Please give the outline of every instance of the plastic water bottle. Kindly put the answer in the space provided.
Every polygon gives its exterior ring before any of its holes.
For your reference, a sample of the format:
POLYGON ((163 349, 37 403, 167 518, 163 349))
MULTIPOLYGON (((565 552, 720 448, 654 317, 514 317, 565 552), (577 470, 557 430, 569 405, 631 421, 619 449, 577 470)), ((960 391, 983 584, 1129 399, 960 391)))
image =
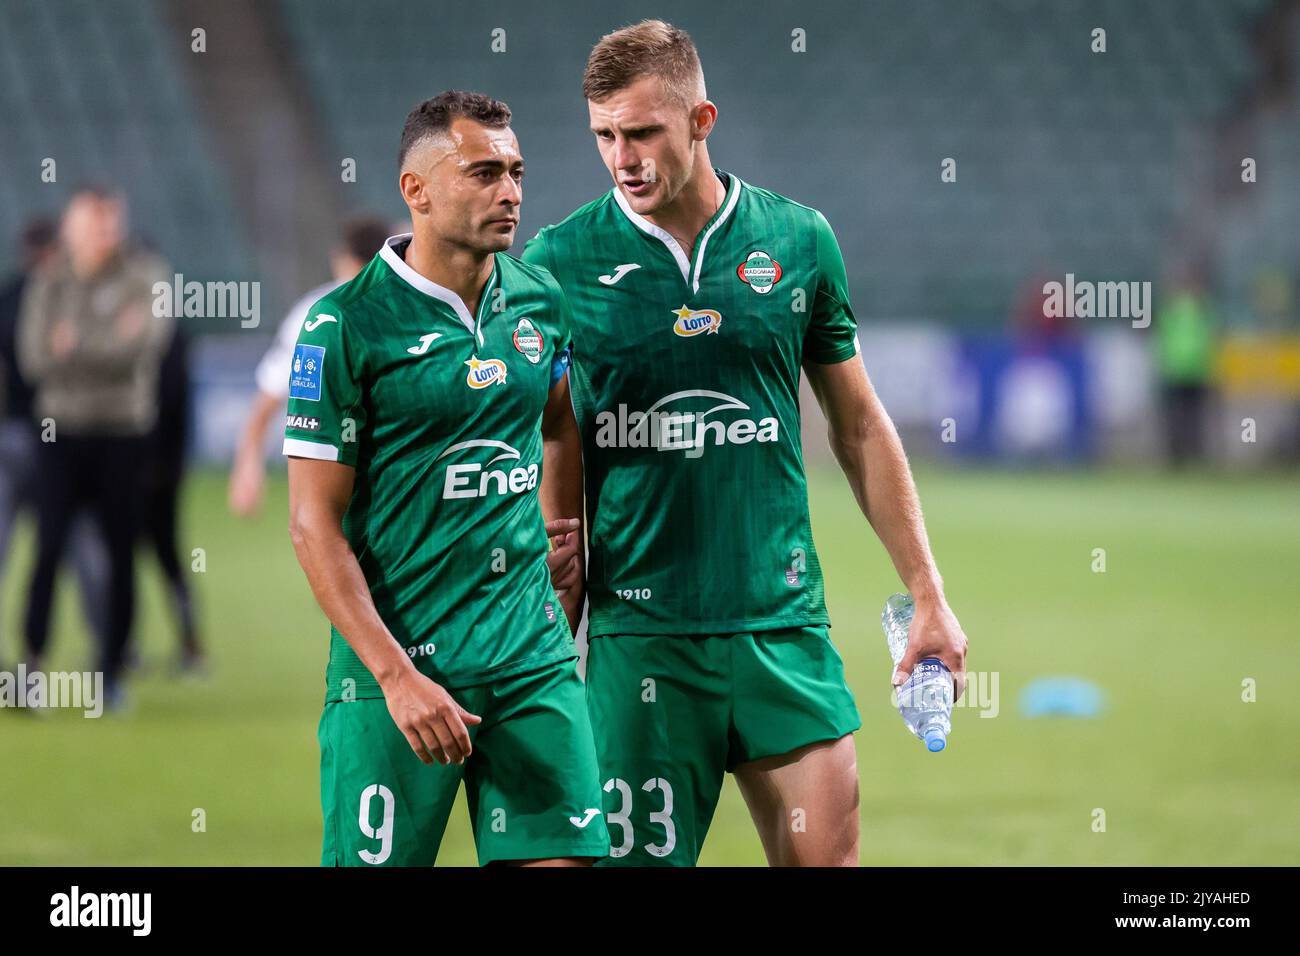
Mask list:
MULTIPOLYGON (((896 688, 899 712, 909 730, 924 741, 929 752, 943 751, 950 731, 954 687, 951 671, 937 658, 931 657, 918 662, 905 682, 896 688)), ((909 629, 914 613, 913 598, 908 594, 896 593, 889 598, 882 614, 882 623, 893 664, 896 669, 907 649, 909 629)))

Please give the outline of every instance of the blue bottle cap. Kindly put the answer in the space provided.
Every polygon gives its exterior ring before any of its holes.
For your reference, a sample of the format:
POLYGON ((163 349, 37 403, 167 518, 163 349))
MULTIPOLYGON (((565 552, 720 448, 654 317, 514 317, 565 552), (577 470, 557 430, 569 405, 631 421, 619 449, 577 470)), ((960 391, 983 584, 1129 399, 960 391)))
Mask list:
POLYGON ((936 730, 929 733, 925 738, 926 745, 929 752, 938 752, 943 750, 946 745, 946 740, 942 732, 936 730))

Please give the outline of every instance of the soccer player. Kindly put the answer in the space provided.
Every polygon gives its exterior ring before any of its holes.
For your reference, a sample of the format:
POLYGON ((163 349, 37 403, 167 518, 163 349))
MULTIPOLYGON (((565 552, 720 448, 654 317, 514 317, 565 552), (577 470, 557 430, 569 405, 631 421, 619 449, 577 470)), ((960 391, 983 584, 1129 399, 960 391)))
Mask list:
POLYGON ((591 52, 583 80, 592 133, 615 188, 529 241, 523 258, 548 268, 564 288, 575 316, 571 382, 583 443, 590 536, 587 587, 590 605, 586 690, 599 756, 612 847, 607 864, 695 864, 727 771, 734 773, 772 865, 855 865, 858 861, 858 779, 852 734, 861 724, 838 654, 829 640, 822 571, 811 533, 800 440, 799 379, 803 368, 828 419, 832 447, 864 513, 917 602, 909 647, 894 683, 924 656, 938 656, 963 682, 966 639, 948 604, 928 543, 913 481, 896 431, 870 385, 859 353, 842 254, 823 214, 713 167, 706 143, 719 111, 707 98, 698 53, 686 32, 653 19, 604 36, 591 52))
POLYGON ((229 480, 228 505, 232 514, 241 517, 253 516, 260 509, 264 492, 265 472, 264 443, 273 418, 287 401, 290 364, 301 326, 316 302, 358 274, 380 248, 391 231, 383 220, 372 217, 361 217, 344 224, 339 244, 330 253, 331 280, 311 289, 293 304, 281 322, 274 340, 256 367, 255 374, 257 393, 239 440, 229 480))
POLYGON ((565 375, 570 318, 563 294, 547 272, 508 256, 519 218, 523 168, 507 105, 480 94, 449 90, 410 112, 400 140, 400 190, 411 214, 412 234, 392 237, 357 277, 318 301, 302 326, 292 359, 284 450, 289 457, 290 523, 294 546, 317 600, 333 625, 324 709, 319 726, 324 834, 322 862, 327 865, 432 865, 460 782, 464 778, 479 861, 581 866, 608 851, 594 747, 569 623, 550 585, 542 504, 554 519, 567 494, 575 515, 582 488, 556 487, 556 477, 580 473, 580 447, 565 375))

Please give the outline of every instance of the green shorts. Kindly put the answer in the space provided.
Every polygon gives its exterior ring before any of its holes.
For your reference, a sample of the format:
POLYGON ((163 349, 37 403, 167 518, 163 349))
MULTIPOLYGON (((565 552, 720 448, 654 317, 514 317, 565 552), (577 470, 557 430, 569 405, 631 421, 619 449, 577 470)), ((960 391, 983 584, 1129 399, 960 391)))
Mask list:
POLYGON ((862 725, 844 675, 842 661, 822 625, 773 631, 715 636, 596 636, 589 643, 585 689, 603 782, 605 819, 611 836, 610 854, 597 865, 695 865, 719 797, 725 773, 750 760, 784 754, 811 743, 839 739, 862 725))
POLYGON ((604 857, 609 850, 609 837, 601 812, 601 797, 594 745, 574 658, 487 684, 448 690, 459 704, 484 720, 469 729, 473 750, 463 765, 423 764, 395 724, 382 697, 326 703, 318 728, 321 751, 321 793, 324 821, 322 865, 429 866, 434 863, 459 784, 464 779, 479 862, 567 857, 604 857))

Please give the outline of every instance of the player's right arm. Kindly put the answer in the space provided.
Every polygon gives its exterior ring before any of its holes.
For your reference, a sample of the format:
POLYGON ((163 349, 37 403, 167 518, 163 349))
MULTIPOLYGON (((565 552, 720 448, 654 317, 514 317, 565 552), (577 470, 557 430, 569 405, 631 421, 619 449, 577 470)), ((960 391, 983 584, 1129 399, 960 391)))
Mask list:
POLYGON ((338 462, 291 457, 289 461, 290 531, 295 551, 320 607, 381 686, 390 714, 418 757, 427 764, 437 759, 439 763, 462 762, 473 751, 466 724, 477 724, 482 719, 461 707, 442 686, 420 673, 380 618, 361 568, 342 530, 342 520, 353 491, 355 468, 338 462))
POLYGON ((341 525, 353 492, 360 439, 367 422, 367 383, 370 377, 364 334, 353 334, 345 311, 326 297, 311 310, 320 321, 301 327, 290 363, 289 400, 284 453, 289 456, 290 532, 299 561, 321 608, 381 686, 391 716, 421 761, 460 762, 472 752, 466 724, 479 723, 479 718, 461 708, 443 688, 419 672, 380 617, 361 568, 341 525))

